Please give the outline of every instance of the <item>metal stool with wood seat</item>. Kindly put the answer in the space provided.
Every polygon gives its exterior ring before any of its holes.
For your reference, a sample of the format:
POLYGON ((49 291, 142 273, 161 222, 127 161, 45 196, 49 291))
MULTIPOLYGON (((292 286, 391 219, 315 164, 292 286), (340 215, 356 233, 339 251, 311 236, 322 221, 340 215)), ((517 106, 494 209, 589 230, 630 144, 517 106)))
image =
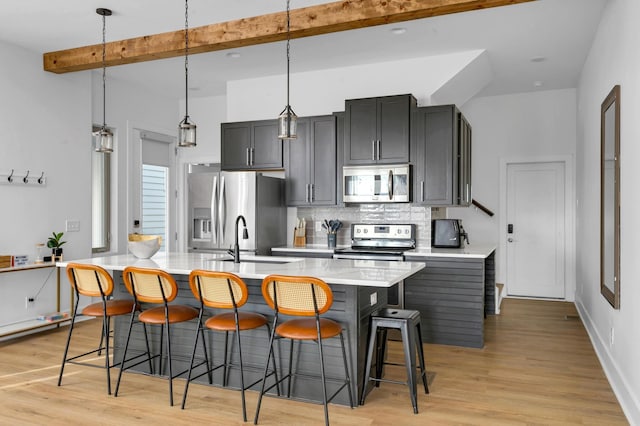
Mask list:
POLYGON ((420 315, 419 311, 413 310, 394 309, 386 308, 373 313, 370 318, 368 346, 362 384, 360 405, 364 405, 368 381, 374 381, 377 388, 381 382, 387 382, 408 385, 414 413, 418 414, 417 396, 416 351, 417 349, 420 372, 426 395, 429 393, 426 374, 423 345, 421 336, 420 315), (383 365, 402 365, 385 361, 387 338, 387 332, 389 328, 401 330, 401 332, 405 363, 407 374, 407 381, 403 382, 382 378, 383 365), (370 377, 375 341, 378 340, 376 355, 375 377, 370 377))
MULTIPOLYGON (((110 360, 110 323, 111 317, 130 314, 134 316, 137 306, 134 300, 115 300, 111 298, 114 287, 113 279, 109 273, 101 267, 87 264, 69 263, 67 267, 67 276, 75 294, 75 303, 73 309, 72 317, 57 386, 61 386, 64 370, 66 363, 102 368, 106 368, 108 394, 111 394, 111 388, 110 369, 121 364, 110 360), (80 316, 87 316, 102 318, 102 329, 100 342, 97 348, 85 353, 68 357, 69 348, 76 320, 80 316), (82 362, 79 359, 95 353, 101 355, 103 349, 105 353, 104 366, 82 362), (79 315, 78 310, 81 295, 88 297, 99 297, 102 301, 85 306, 79 315)), ((145 329, 145 340, 147 335, 145 329)))
MULTIPOLYGON (((124 283, 128 291, 134 296, 136 303, 142 303, 161 306, 149 307, 142 306, 138 319, 142 324, 161 325, 160 348, 159 353, 154 355, 148 354, 151 359, 159 357, 160 363, 159 371, 162 372, 163 340, 166 341, 170 405, 173 405, 173 379, 187 372, 188 369, 174 375, 172 368, 171 335, 170 325, 193 320, 198 317, 198 310, 190 306, 170 303, 176 298, 178 291, 177 283, 170 274, 162 270, 129 266, 124 269, 123 274, 124 283)), ((130 321, 123 357, 126 357, 129 346, 134 318, 133 314, 130 321)), ((127 366, 123 365, 119 374, 115 392, 117 397, 123 372, 128 369, 140 364, 140 362, 127 366)), ((207 357, 205 347, 205 359, 207 357)))
POLYGON ((320 371, 322 384, 325 424, 329 425, 328 404, 345 386, 347 388, 351 407, 354 407, 342 326, 334 320, 319 317, 329 310, 333 302, 333 294, 330 287, 323 281, 317 278, 300 276, 268 275, 262 282, 262 293, 266 302, 275 312, 269 345, 269 350, 265 367, 261 390, 258 400, 254 424, 257 424, 263 395, 284 380, 288 378, 288 385, 287 398, 291 395, 292 376, 302 375, 292 371, 293 357, 293 341, 298 340, 316 341, 319 353, 320 371), (345 378, 337 380, 341 384, 331 397, 327 397, 325 369, 322 340, 338 336, 340 340, 344 367, 345 378), (273 346, 275 335, 284 338, 290 339, 289 368, 288 374, 276 380, 275 384, 265 390, 265 385, 269 361, 273 355, 273 346), (290 319, 278 324, 280 314, 304 318, 290 319))
MULTIPOLYGON (((209 376, 209 383, 213 383, 211 373, 223 367, 223 387, 228 385, 228 369, 234 366, 228 356, 229 332, 234 332, 238 351, 240 374, 240 388, 242 396, 242 406, 243 420, 247 421, 246 413, 245 390, 254 386, 261 381, 260 379, 246 386, 244 380, 244 368, 240 332, 255 329, 266 326, 267 338, 271 335, 267 317, 258 313, 237 310, 247 302, 249 293, 245 282, 239 277, 232 273, 203 270, 195 270, 190 273, 189 280, 191 291, 200 303, 198 323, 189 370, 182 403, 182 408, 184 409, 190 382, 206 374, 209 376), (224 355, 224 361, 220 364, 212 366, 207 365, 207 371, 203 372, 196 376, 192 376, 193 369, 205 363, 202 362, 194 366, 195 355, 199 337, 204 329, 212 331, 225 332, 224 355), (216 314, 208 318, 203 325, 202 321, 205 307, 229 310, 231 311, 216 314)), ((273 375, 276 371, 275 358, 273 362, 273 375)))

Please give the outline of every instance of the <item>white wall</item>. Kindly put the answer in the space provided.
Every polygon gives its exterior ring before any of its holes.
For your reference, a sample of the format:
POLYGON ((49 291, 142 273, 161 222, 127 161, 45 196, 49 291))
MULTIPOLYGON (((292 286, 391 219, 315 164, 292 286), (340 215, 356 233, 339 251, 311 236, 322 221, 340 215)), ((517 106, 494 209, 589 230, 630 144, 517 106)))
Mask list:
MULTIPOLYGON (((344 100, 349 99, 411 93, 416 97, 419 105, 430 105, 430 95, 483 52, 476 50, 452 54, 364 65, 290 74, 290 104, 298 116, 305 116, 329 114, 336 111, 344 111, 344 100)), ((286 76, 280 75, 254 79, 232 81, 227 84, 227 117, 229 121, 239 121, 276 118, 286 105, 286 76)))
MULTIPOLYGON (((561 156, 575 157, 576 148, 576 93, 574 89, 534 92, 473 99, 460 108, 472 126, 473 135, 472 148, 472 184, 473 198, 494 212, 494 216, 490 217, 474 207, 446 209, 448 218, 461 218, 472 243, 491 243, 497 245, 496 275, 497 282, 506 282, 505 259, 501 249, 500 231, 501 209, 501 161, 510 160, 546 160, 561 156)), ((574 284, 573 268, 568 275, 567 299, 572 301, 574 284)), ((573 260, 575 247, 572 243, 567 248, 569 257, 573 260)), ((573 236, 573 229, 568 229, 567 233, 573 236)), ((574 176, 569 176, 572 182, 574 176)))
POLYGON ((639 134, 640 94, 640 42, 636 25, 640 18, 640 3, 635 0, 610 0, 607 4, 594 41, 580 78, 578 89, 578 109, 577 206, 577 245, 580 249, 577 259, 577 283, 576 302, 607 375, 631 424, 640 424, 640 340, 637 335, 640 322, 640 298, 638 250, 637 219, 640 215, 640 194, 637 189, 637 183, 640 179, 640 170, 636 163, 640 155, 639 134), (599 280, 600 174, 600 105, 615 84, 621 85, 621 268, 620 275, 621 305, 619 310, 614 310, 600 294, 599 280), (614 332, 613 344, 609 343, 614 332))
MULTIPOLYGON (((53 231, 65 231, 65 219, 80 220, 80 231, 63 235, 67 243, 63 246, 65 258, 88 257, 91 253, 91 217, 90 184, 91 156, 91 80, 88 72, 58 75, 42 71, 42 55, 0 42, 0 126, 3 130, 0 140, 0 174, 8 173, 12 168, 21 174, 29 170, 34 174, 44 171, 48 183, 43 187, 13 185, 0 185, 0 254, 25 254, 35 257, 35 243, 44 243, 53 231)), ((0 326, 29 318, 55 310, 55 272, 47 279, 50 270, 0 274, 0 326), (29 310, 25 308, 25 297, 38 294, 34 307, 29 310)), ((68 308, 69 286, 63 281, 62 306, 68 308)))

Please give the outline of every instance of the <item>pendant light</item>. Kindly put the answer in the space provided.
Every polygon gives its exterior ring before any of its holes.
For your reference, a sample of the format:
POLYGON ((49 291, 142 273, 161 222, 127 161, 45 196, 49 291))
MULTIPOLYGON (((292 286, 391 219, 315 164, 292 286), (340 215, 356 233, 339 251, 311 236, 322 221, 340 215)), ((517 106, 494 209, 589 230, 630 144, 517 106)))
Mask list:
POLYGON ((189 121, 188 108, 188 53, 189 47, 188 24, 188 0, 185 0, 185 118, 179 123, 178 146, 181 147, 196 147, 196 125, 189 121))
POLYGON ((106 126, 106 16, 111 16, 113 11, 103 8, 96 9, 96 13, 102 17, 102 22, 103 26, 102 33, 102 77, 103 99, 103 123, 101 128, 97 131, 92 133, 95 138, 95 151, 105 153, 109 153, 113 152, 113 134, 106 126))
POLYGON ((287 102, 286 106, 279 116, 279 134, 278 138, 283 139, 297 139, 297 117, 290 106, 289 99, 290 63, 290 0, 287 0, 287 15, 287 41, 286 45, 287 63, 287 102))

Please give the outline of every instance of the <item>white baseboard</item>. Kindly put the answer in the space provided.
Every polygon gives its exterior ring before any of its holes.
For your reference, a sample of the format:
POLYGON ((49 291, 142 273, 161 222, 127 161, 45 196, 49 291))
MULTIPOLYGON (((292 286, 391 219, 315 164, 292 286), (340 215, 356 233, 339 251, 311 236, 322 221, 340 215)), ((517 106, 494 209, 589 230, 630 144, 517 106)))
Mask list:
POLYGON ((575 305, 589 336, 596 353, 615 395, 616 396, 627 419, 631 425, 640 425, 640 404, 637 396, 632 393, 626 379, 611 356, 605 340, 599 334, 590 316, 580 301, 576 301, 575 305))

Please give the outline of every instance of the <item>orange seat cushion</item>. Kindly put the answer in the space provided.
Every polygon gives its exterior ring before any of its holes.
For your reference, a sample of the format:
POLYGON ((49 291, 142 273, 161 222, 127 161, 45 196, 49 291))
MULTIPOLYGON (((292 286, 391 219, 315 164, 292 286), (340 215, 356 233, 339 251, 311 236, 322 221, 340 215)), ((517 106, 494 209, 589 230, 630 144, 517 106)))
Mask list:
MULTIPOLYGON (((184 305, 169 305, 169 323, 176 323, 188 321, 197 318, 199 311, 192 307, 184 305)), ((139 314, 139 320, 144 323, 155 324, 165 324, 165 308, 161 306, 145 310, 139 314)))
MULTIPOLYGON (((131 313, 133 309, 134 304, 133 300, 117 300, 108 300, 106 303, 106 316, 112 316, 125 315, 131 313)), ((103 317, 103 303, 99 302, 87 306, 82 310, 82 314, 88 316, 99 317, 103 317)))
MULTIPOLYGON (((287 338, 299 340, 317 340, 316 320, 313 318, 301 318, 289 320, 277 326, 276 333, 281 336, 287 338)), ((340 324, 330 319, 320 318, 320 324, 321 336, 323 339, 333 337, 339 335, 343 329, 340 324)))
MULTIPOLYGON (((205 322, 205 326, 210 329, 221 331, 235 331, 235 318, 233 312, 229 312, 225 313, 219 314, 210 318, 205 322)), ((267 319, 263 315, 251 312, 238 312, 239 328, 241 330, 248 330, 257 328, 267 324, 267 319)))

